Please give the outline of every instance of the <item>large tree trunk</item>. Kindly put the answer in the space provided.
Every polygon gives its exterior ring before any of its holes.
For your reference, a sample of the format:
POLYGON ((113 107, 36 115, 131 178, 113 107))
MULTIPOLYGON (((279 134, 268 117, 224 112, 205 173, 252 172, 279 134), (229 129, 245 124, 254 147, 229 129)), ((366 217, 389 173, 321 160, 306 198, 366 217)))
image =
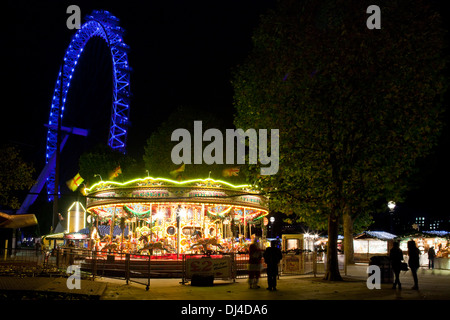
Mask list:
POLYGON ((353 264, 354 264, 354 257, 353 236, 353 220, 350 214, 351 213, 344 213, 343 217, 344 235, 344 245, 345 263, 346 265, 353 264))
POLYGON ((325 275, 324 280, 335 281, 342 281, 342 278, 339 272, 337 243, 338 241, 338 231, 339 221, 333 209, 331 213, 328 218, 328 234, 327 257, 327 262, 326 271, 325 275))

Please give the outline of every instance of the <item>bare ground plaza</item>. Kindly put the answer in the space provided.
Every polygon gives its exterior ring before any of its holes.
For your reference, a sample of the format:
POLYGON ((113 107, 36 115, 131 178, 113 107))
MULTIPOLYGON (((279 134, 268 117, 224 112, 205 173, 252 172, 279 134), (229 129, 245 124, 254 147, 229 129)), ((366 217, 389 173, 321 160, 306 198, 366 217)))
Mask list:
POLYGON ((32 291, 44 293, 58 293, 88 296, 93 299, 106 300, 231 300, 235 301, 242 300, 450 300, 450 270, 429 270, 423 268, 419 270, 419 290, 411 290, 413 283, 410 271, 401 273, 402 290, 394 290, 391 283, 381 283, 381 289, 368 289, 366 284, 367 278, 367 264, 358 264, 347 267, 347 274, 342 282, 338 281, 334 282, 322 281, 320 273, 315 278, 312 274, 293 276, 281 276, 278 282, 278 290, 274 292, 265 290, 267 278, 260 278, 260 289, 248 289, 247 279, 238 279, 234 282, 221 280, 215 281, 213 286, 193 286, 188 283, 183 286, 179 278, 151 279, 148 292, 143 284, 132 282, 127 283, 122 279, 116 279, 103 277, 93 280, 81 280, 81 289, 67 289, 66 277, 34 277, 20 278, 5 276, 0 277, 0 288, 2 300, 13 294, 21 293, 32 291))

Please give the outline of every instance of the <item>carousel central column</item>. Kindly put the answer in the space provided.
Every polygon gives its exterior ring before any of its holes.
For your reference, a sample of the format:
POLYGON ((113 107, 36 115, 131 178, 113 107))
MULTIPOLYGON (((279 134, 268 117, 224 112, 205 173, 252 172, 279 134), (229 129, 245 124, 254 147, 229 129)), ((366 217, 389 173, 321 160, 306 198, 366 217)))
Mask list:
POLYGON ((176 214, 177 232, 177 260, 179 259, 180 249, 180 214, 181 208, 179 204, 176 210, 176 214))
POLYGON ((166 210, 163 206, 163 209, 161 209, 159 203, 158 205, 158 212, 160 212, 160 210, 164 210, 162 211, 164 212, 162 216, 163 216, 162 223, 163 223, 162 232, 163 237, 165 238, 166 226, 166 217, 167 219, 166 210))
POLYGON ((202 210, 201 214, 202 222, 202 237, 205 238, 205 213, 206 215, 205 210, 205 206, 206 205, 202 204, 202 210))
MULTIPOLYGON (((153 227, 152 229, 153 223, 152 206, 151 202, 150 204, 150 242, 153 242, 153 231, 152 233, 153 227)), ((153 252, 153 251, 152 249, 151 252, 151 256, 153 252)))
POLYGON ((110 231, 110 236, 112 242, 113 240, 113 235, 114 227, 114 223, 116 212, 116 205, 114 208, 113 214, 111 218, 110 231))
POLYGON ((244 239, 248 238, 247 237, 247 224, 245 212, 245 208, 243 208, 243 217, 244 233, 244 239))

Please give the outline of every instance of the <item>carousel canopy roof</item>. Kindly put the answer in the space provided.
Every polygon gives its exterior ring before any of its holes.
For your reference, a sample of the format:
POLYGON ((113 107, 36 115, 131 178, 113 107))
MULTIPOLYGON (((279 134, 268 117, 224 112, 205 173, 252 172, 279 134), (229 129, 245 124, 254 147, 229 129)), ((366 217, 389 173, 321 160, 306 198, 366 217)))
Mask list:
POLYGON ((142 179, 136 179, 124 183, 112 181, 102 181, 85 190, 87 197, 87 211, 104 219, 112 216, 119 217, 144 219, 156 215, 155 205, 160 205, 168 207, 172 206, 174 210, 179 206, 185 206, 186 210, 190 206, 203 206, 207 213, 218 218, 223 218, 227 215, 240 216, 245 216, 247 220, 255 220, 268 214, 268 199, 257 190, 247 185, 234 185, 225 181, 210 179, 197 179, 182 181, 176 181, 168 179, 147 177, 142 179))
POLYGON ((130 187, 153 186, 188 186, 211 187, 220 187, 236 189, 245 189, 250 190, 254 189, 251 186, 246 184, 236 185, 230 183, 222 180, 215 180, 210 178, 206 179, 194 179, 182 181, 178 181, 165 178, 159 178, 147 177, 145 178, 141 178, 128 181, 123 183, 115 181, 101 181, 95 184, 89 188, 85 188, 85 192, 89 193, 101 190, 117 187, 130 187))

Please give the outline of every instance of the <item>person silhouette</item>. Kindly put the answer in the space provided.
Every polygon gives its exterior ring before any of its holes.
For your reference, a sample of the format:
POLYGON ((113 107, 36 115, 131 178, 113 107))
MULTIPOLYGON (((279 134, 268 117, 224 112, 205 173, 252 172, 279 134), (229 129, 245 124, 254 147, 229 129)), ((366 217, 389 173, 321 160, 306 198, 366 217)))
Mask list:
POLYGON ((434 269, 434 260, 436 255, 433 245, 428 251, 429 267, 429 269, 434 269))
POLYGON ((414 290, 418 290, 418 279, 417 272, 420 265, 419 261, 420 257, 420 251, 416 246, 415 240, 411 240, 407 242, 409 259, 408 263, 411 270, 414 282, 414 286, 411 288, 414 290))
POLYGON ((260 278, 262 262, 262 253, 258 245, 258 242, 256 238, 255 238, 249 248, 249 286, 251 289, 255 289, 260 288, 258 284, 259 278, 260 278))
POLYGON ((401 264, 404 258, 403 257, 403 253, 399 246, 399 242, 393 242, 393 247, 390 251, 390 259, 395 278, 393 285, 393 289, 396 289, 397 284, 400 290, 401 289, 401 285, 399 277, 401 269, 401 264))
POLYGON ((271 241, 271 246, 266 249, 263 255, 265 263, 267 264, 267 276, 268 286, 267 290, 276 291, 277 280, 278 272, 278 265, 282 258, 282 254, 280 249, 278 247, 278 243, 275 239, 271 241))

